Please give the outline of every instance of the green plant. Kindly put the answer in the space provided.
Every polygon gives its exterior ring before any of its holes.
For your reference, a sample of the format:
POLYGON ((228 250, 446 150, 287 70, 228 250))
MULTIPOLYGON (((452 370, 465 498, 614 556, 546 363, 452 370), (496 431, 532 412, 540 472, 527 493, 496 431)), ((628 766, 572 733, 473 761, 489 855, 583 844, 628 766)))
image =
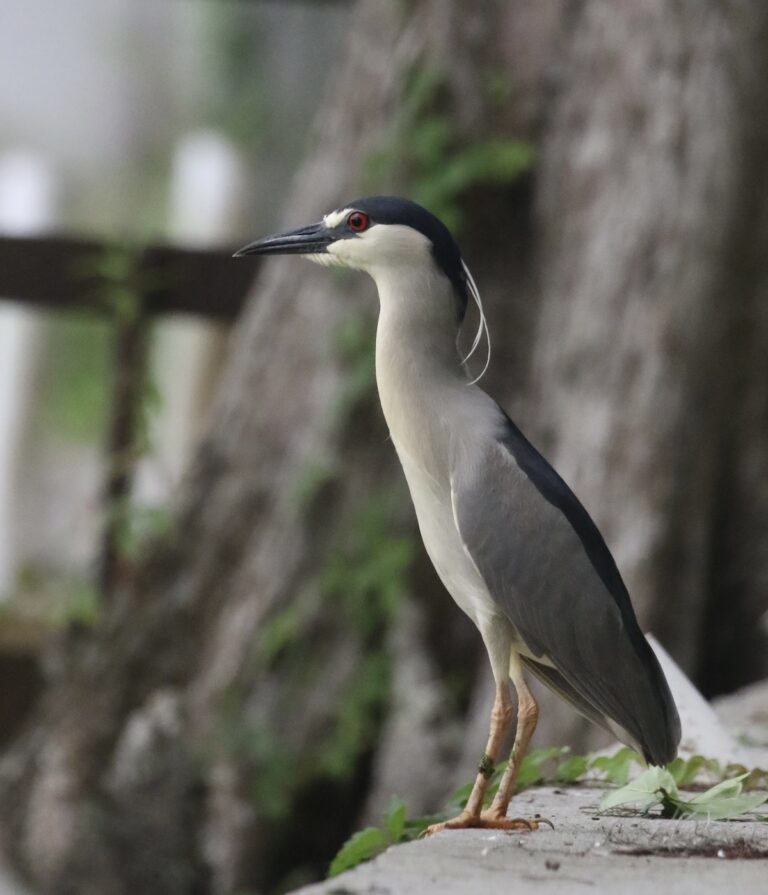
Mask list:
MULTIPOLYGON (((137 379, 137 386, 128 406, 120 408, 120 412, 131 417, 131 437, 119 453, 112 454, 110 475, 117 475, 131 469, 137 460, 150 450, 153 417, 162 403, 158 390, 144 367, 149 342, 143 304, 146 295, 168 283, 168 276, 143 264, 141 248, 131 245, 110 248, 81 259, 73 266, 72 275, 85 281, 91 290, 93 304, 105 310, 110 318, 109 324, 98 328, 91 322, 85 321, 69 332, 70 340, 76 339, 68 354, 73 356, 68 363, 74 373, 53 393, 55 407, 64 407, 64 419, 69 419, 70 429, 83 415, 88 417, 88 432, 93 428, 94 407, 106 418, 108 337, 114 342, 122 334, 132 331, 135 344, 133 364, 139 367, 128 372, 137 379), (94 335, 101 337, 96 341, 98 364, 93 360, 94 335)), ((141 507, 127 497, 112 501, 106 508, 108 528, 114 533, 117 548, 122 559, 134 559, 145 540, 169 533, 170 513, 163 507, 141 507)), ((127 371, 112 369, 112 375, 121 378, 127 371)))
POLYGON ((768 800, 768 794, 759 792, 744 792, 744 784, 748 774, 744 773, 736 777, 724 780, 688 800, 682 798, 675 778, 667 768, 649 767, 634 780, 617 790, 607 793, 600 802, 601 812, 607 812, 617 808, 629 805, 646 812, 655 805, 660 805, 662 816, 667 818, 700 817, 710 820, 723 820, 753 811, 768 800))
POLYGON ((67 626, 73 623, 86 626, 94 625, 99 618, 99 594, 91 581, 73 581, 68 588, 63 590, 61 603, 55 607, 53 615, 53 624, 60 626, 67 626))
MULTIPOLYGON (((336 875, 374 857, 392 845, 418 838, 428 826, 446 819, 447 815, 426 816, 408 819, 404 802, 395 796, 385 816, 383 825, 379 827, 369 827, 352 835, 342 847, 330 865, 329 878, 336 875)), ((578 768, 573 759, 579 759, 578 767, 588 759, 584 756, 572 756, 559 761, 570 752, 566 746, 533 750, 524 758, 518 779, 517 791, 546 781, 555 780, 566 782, 578 768)), ((471 783, 456 790, 449 799, 449 807, 460 810, 466 802, 472 787, 471 783)), ((496 769, 489 788, 488 801, 497 789, 505 764, 501 764, 496 769)))
POLYGON ((353 681, 339 701, 339 706, 332 732, 318 745, 313 772, 330 779, 343 780, 349 776, 358 758, 373 742, 381 721, 382 709, 389 693, 390 683, 390 668, 388 655, 381 648, 367 654, 353 681))
POLYGON ((315 459, 308 462, 298 471, 293 488, 295 500, 301 509, 308 509, 325 487, 335 481, 339 473, 338 467, 331 460, 315 459))
POLYGON ((399 535, 394 528, 394 519, 399 502, 391 493, 381 490, 371 494, 365 503, 355 514, 347 530, 341 548, 329 557, 319 579, 320 588, 324 598, 338 603, 354 629, 365 637, 372 637, 390 619, 408 590, 407 574, 414 556, 415 547, 412 537, 399 535))
POLYGON ((58 573, 32 565, 24 565, 19 570, 15 589, 0 606, 0 616, 5 615, 4 622, 23 631, 48 631, 75 623, 79 626, 92 626, 99 618, 99 596, 91 578, 84 574, 58 573))
POLYGON ((330 555, 318 579, 322 603, 335 602, 341 609, 340 615, 366 647, 364 659, 352 685, 339 704, 339 710, 332 734, 318 748, 318 767, 329 776, 339 778, 348 773, 355 760, 371 743, 380 722, 382 708, 389 696, 390 678, 389 658, 381 637, 408 592, 408 574, 414 554, 414 538, 398 534, 396 522, 398 499, 389 492, 374 491, 351 519, 339 549, 330 555))
MULTIPOLYGON (((517 779, 516 792, 541 784, 572 785, 590 779, 620 787, 608 793, 601 802, 601 811, 608 811, 628 804, 647 810, 655 804, 661 805, 663 817, 691 816, 712 819, 725 819, 750 811, 768 801, 768 793, 744 791, 759 786, 768 787, 768 771, 761 769, 748 770, 738 765, 728 765, 724 768, 715 760, 697 754, 688 759, 678 758, 666 769, 652 767, 645 770, 632 782, 628 783, 632 765, 644 766, 643 759, 633 750, 625 746, 608 756, 571 755, 568 746, 531 750, 523 759, 517 779), (679 788, 693 784, 702 772, 724 778, 714 786, 688 800, 682 798, 679 788)), ((370 827, 355 834, 344 844, 332 863, 328 876, 334 876, 374 857, 390 846, 417 838, 429 825, 446 819, 447 815, 407 819, 404 803, 395 797, 381 827, 370 827)), ((448 800, 452 814, 464 807, 474 784, 468 783, 455 791, 448 800)), ((506 763, 496 766, 484 803, 489 804, 498 788, 506 763)))
POLYGON ((50 339, 43 372, 41 416, 44 426, 70 441, 77 442, 92 440, 101 435, 107 418, 107 395, 105 384, 108 378, 109 356, 109 327, 105 322, 89 315, 76 313, 67 316, 55 315, 50 327, 50 339))
POLYGON ((345 679, 311 741, 299 750, 287 742, 279 715, 272 707, 248 708, 249 690, 234 685, 219 696, 216 741, 211 743, 212 751, 221 749, 237 757, 247 769, 247 789, 260 814, 277 823, 288 818, 297 793, 319 781, 341 783, 352 778, 375 741, 390 693, 390 660, 383 634, 409 589, 409 569, 414 549, 413 537, 400 534, 399 512, 403 502, 390 489, 373 489, 361 504, 338 521, 326 559, 315 578, 264 619, 250 654, 249 680, 259 680, 278 671, 279 703, 294 704, 335 657, 321 645, 340 637, 359 646, 354 672, 345 679), (321 646, 307 648, 319 639, 321 646))
POLYGON ((632 763, 642 765, 642 761, 638 753, 627 747, 623 747, 611 756, 597 756, 591 759, 590 766, 603 780, 618 786, 624 786, 629 779, 632 763))
POLYGON ((408 819, 405 803, 395 796, 383 818, 383 824, 378 827, 368 827, 352 835, 342 847, 331 863, 328 874, 330 878, 373 858, 390 846, 418 838, 430 823, 438 821, 440 817, 425 817, 412 820, 408 819))
POLYGON ((117 549, 122 559, 133 560, 137 559, 146 542, 164 537, 171 532, 173 518, 169 508, 161 506, 147 506, 139 505, 129 498, 113 500, 108 508, 108 517, 115 533, 117 549))

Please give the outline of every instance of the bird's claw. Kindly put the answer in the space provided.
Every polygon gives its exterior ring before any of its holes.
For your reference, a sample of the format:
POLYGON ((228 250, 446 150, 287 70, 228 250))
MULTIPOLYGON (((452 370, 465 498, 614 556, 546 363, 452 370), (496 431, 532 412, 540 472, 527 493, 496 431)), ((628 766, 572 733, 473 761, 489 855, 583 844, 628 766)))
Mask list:
POLYGON ((423 831, 420 838, 425 838, 442 831, 456 829, 496 829, 509 831, 520 830, 535 831, 544 823, 554 830, 554 825, 549 819, 538 817, 534 819, 512 818, 485 811, 478 816, 462 814, 450 820, 431 825, 423 831))

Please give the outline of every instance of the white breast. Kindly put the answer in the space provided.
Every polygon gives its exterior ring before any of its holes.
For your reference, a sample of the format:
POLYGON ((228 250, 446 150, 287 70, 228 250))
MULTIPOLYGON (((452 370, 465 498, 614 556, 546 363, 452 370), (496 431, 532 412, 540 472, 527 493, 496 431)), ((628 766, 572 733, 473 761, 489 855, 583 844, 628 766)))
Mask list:
POLYGON ((376 350, 376 376, 383 411, 408 484, 426 550, 443 584, 462 610, 479 626, 482 619, 497 617, 499 612, 474 564, 464 548, 455 522, 451 497, 450 472, 451 443, 461 425, 462 408, 470 397, 455 348, 455 308, 450 285, 445 278, 428 269, 406 271, 396 268, 376 277, 381 303, 376 350))
POLYGON ((440 482, 426 472, 416 459, 409 455, 393 433, 392 437, 407 480, 425 549, 437 572, 440 579, 459 607, 478 625, 482 617, 493 617, 499 612, 475 566, 465 550, 456 527, 451 499, 450 481, 440 482))

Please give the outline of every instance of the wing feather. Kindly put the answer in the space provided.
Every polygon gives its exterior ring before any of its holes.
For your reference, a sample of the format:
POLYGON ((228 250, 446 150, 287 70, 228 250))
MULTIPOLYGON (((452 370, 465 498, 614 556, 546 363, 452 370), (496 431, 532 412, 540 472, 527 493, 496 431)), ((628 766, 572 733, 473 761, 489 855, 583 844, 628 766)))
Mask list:
POLYGON ((586 713, 609 719, 641 747, 648 760, 659 765, 674 759, 681 734, 676 708, 659 663, 640 629, 618 569, 594 522, 568 486, 503 413, 497 433, 452 467, 452 493, 456 523, 464 545, 486 583, 490 593, 514 625, 535 662, 552 665, 571 696, 565 695, 586 713))

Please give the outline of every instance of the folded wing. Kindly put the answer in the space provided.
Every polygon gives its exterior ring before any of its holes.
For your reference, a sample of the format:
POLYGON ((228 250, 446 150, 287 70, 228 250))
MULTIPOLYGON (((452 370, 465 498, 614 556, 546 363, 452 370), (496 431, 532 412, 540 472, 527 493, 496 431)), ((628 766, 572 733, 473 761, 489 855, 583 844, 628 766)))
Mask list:
POLYGON ((455 519, 464 545, 481 574, 491 594, 516 629, 527 650, 526 664, 546 683, 592 718, 643 751, 647 761, 662 765, 674 759, 681 735, 676 708, 658 661, 638 625, 626 589, 611 554, 592 519, 564 481, 500 410, 498 435, 472 450, 472 457, 455 464, 451 482, 455 519))

